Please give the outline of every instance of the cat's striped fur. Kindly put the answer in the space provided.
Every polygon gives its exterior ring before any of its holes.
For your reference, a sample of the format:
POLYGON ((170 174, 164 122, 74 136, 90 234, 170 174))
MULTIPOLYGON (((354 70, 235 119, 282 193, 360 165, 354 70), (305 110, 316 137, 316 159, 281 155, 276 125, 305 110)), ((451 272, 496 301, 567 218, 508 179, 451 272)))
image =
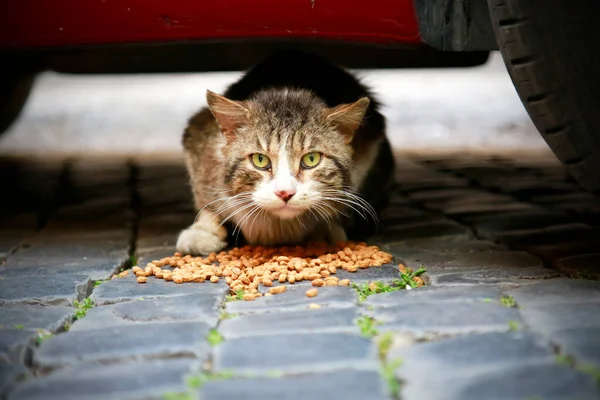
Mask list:
POLYGON ((284 52, 276 55, 255 67, 221 96, 208 92, 207 97, 209 108, 204 108, 191 118, 183 138, 185 157, 195 201, 199 214, 195 223, 180 234, 176 248, 183 253, 199 254, 220 250, 226 246, 228 235, 239 229, 248 243, 267 245, 300 244, 308 240, 345 240, 348 232, 352 237, 356 233, 369 234, 376 225, 376 214, 385 202, 393 180, 393 158, 385 133, 384 117, 377 111, 378 104, 368 90, 351 74, 321 58, 297 52, 284 52), (311 170, 301 167, 301 158, 310 151, 322 154, 319 164, 311 170), (266 155, 271 160, 270 168, 262 170, 253 165, 250 156, 255 153, 266 155), (295 194, 287 203, 274 193, 282 190, 295 194))

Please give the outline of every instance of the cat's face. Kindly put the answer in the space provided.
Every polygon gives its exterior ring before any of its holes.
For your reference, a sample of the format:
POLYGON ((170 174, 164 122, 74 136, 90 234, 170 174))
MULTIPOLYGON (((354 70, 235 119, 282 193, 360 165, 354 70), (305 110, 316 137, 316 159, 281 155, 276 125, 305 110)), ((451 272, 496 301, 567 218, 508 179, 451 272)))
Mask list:
POLYGON ((225 182, 230 188, 231 192, 248 203, 240 202, 240 206, 256 212, 262 211, 283 219, 292 219, 306 213, 313 213, 316 218, 324 219, 337 215, 344 205, 344 196, 340 192, 349 188, 352 164, 352 134, 359 124, 368 104, 366 99, 353 104, 330 109, 321 101, 308 92, 279 90, 260 93, 250 101, 242 103, 232 102, 220 97, 211 103, 209 94, 209 104, 227 140, 225 151, 227 158, 225 182), (232 122, 235 112, 241 113, 236 121, 232 122), (226 111, 226 116, 218 111, 226 111))

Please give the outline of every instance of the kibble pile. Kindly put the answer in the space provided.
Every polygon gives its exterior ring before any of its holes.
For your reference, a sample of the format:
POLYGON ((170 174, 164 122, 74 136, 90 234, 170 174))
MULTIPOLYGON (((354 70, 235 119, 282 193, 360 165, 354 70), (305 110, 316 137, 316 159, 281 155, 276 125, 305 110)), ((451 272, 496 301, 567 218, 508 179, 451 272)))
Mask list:
MULTIPOLYGON (((253 300, 263 295, 258 289, 260 283, 270 289, 264 295, 268 296, 286 292, 286 286, 280 284, 287 282, 292 284, 306 280, 312 281, 313 287, 330 286, 349 286, 349 279, 340 280, 335 274, 339 268, 349 272, 355 272, 359 269, 381 266, 392 261, 392 255, 382 251, 376 246, 370 246, 365 243, 346 242, 333 245, 322 243, 313 243, 305 246, 271 248, 259 246, 247 246, 217 253, 212 253, 206 257, 196 257, 175 253, 174 256, 152 261, 143 269, 137 266, 132 268, 139 283, 147 283, 147 277, 151 276, 180 284, 186 282, 208 282, 216 283, 223 279, 234 293, 243 293, 243 300, 253 300)), ((306 296, 313 297, 318 291, 312 290, 306 296)))

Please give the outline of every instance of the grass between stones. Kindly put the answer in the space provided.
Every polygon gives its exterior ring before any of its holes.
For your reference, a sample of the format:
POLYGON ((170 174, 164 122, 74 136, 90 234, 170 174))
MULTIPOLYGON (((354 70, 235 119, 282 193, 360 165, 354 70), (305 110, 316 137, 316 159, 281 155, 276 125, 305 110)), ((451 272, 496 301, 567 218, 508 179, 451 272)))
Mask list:
POLYGON ((214 347, 218 345, 224 341, 224 337, 215 329, 211 329, 208 334, 207 337, 208 342, 211 347, 214 347))
POLYGON ((78 320, 83 318, 86 316, 88 311, 94 306, 93 302, 90 298, 86 298, 81 302, 80 302, 76 300, 73 302, 73 306, 77 309, 75 313, 75 320, 78 320))
POLYGON ((405 268, 404 272, 400 271, 398 279, 394 279, 390 284, 385 284, 380 281, 375 281, 362 284, 357 284, 353 282, 350 285, 357 293, 359 297, 359 302, 363 302, 370 296, 374 294, 385 293, 406 289, 412 289, 417 287, 421 284, 414 279, 426 272, 422 267, 415 271, 405 268))
POLYGON ((579 372, 585 374, 589 376, 594 380, 597 385, 600 385, 600 367, 587 363, 577 362, 573 356, 566 354, 561 354, 557 355, 555 360, 558 365, 562 365, 567 366, 574 369, 579 372))
POLYGON ((225 299, 226 302, 229 302, 243 300, 244 296, 244 291, 240 289, 238 290, 236 290, 234 294, 227 295, 225 299))
POLYGON ((378 334, 377 326, 382 324, 380 322, 371 317, 365 316, 361 316, 355 321, 360 330, 362 336, 368 339, 372 338, 378 334))
POLYGON ((396 376, 396 371, 402 364, 403 360, 399 358, 389 359, 389 351, 393 345, 394 341, 394 337, 392 332, 387 332, 377 337, 378 353, 382 366, 380 372, 383 379, 387 385, 390 394, 395 400, 400 398, 401 383, 396 376))
POLYGON ((516 307, 516 303, 513 297, 509 295, 503 295, 501 299, 501 305, 505 307, 511 308, 515 308, 516 307))

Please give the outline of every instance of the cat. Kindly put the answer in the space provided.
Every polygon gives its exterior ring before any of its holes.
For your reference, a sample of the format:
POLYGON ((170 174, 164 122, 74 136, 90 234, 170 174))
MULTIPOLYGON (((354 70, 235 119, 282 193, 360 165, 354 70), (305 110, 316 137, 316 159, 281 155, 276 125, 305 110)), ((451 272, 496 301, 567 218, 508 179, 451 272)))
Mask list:
POLYGON ((183 135, 184 157, 198 214, 194 223, 180 233, 176 245, 177 251, 186 254, 206 254, 220 251, 228 245, 228 238, 241 232, 247 244, 271 246, 304 244, 309 241, 345 242, 349 235, 359 239, 375 232, 378 226, 378 214, 386 204, 393 183, 394 160, 391 148, 385 134, 385 120, 378 110, 379 104, 368 88, 350 73, 322 57, 297 51, 280 51, 254 67, 222 95, 206 91, 208 107, 201 110, 190 119, 183 135))

